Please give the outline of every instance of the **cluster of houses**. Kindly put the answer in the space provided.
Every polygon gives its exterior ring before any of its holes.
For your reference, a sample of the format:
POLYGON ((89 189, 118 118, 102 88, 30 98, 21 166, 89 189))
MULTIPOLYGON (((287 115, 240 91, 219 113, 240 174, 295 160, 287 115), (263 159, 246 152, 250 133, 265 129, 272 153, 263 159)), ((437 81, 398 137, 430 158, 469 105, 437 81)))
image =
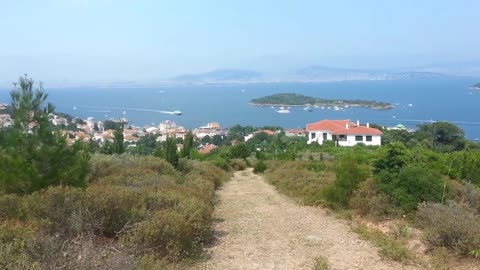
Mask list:
MULTIPOLYGON (((322 120, 317 122, 307 124, 305 129, 284 129, 285 135, 289 137, 306 137, 308 144, 314 143, 322 144, 327 141, 332 141, 338 146, 353 146, 359 144, 381 146, 382 133, 379 129, 372 127, 367 123, 363 125, 358 121, 355 123, 349 120, 322 120)), ((66 131, 68 143, 72 144, 77 140, 88 141, 92 140, 102 143, 109 140, 113 140, 114 136, 114 129, 105 129, 105 122, 100 121, 96 121, 93 117, 89 117, 85 120, 73 119, 71 124, 66 118, 51 113, 49 120, 54 126, 66 126, 75 123, 77 131, 66 131)), ((130 126, 123 131, 124 141, 134 147, 136 142, 142 137, 148 135, 155 135, 158 142, 165 141, 167 137, 184 138, 188 130, 172 121, 168 120, 156 125, 141 127, 130 126)), ((228 131, 220 126, 218 122, 211 122, 203 126, 191 130, 193 135, 198 139, 201 140, 207 136, 211 138, 215 136, 226 136, 228 131)), ((14 124, 10 114, 0 114, 0 127, 8 127, 14 124)), ((280 131, 262 130, 258 130, 245 136, 243 140, 248 141, 257 134, 262 133, 272 136, 280 131)), ((199 152, 205 154, 218 147, 212 144, 204 144, 199 147, 199 152)), ((406 130, 412 132, 404 126, 400 124, 393 127, 388 127, 389 130, 406 130)), ((0 111, 5 110, 7 105, 0 103, 0 111)), ((116 122, 124 121, 125 119, 109 120, 116 122)))

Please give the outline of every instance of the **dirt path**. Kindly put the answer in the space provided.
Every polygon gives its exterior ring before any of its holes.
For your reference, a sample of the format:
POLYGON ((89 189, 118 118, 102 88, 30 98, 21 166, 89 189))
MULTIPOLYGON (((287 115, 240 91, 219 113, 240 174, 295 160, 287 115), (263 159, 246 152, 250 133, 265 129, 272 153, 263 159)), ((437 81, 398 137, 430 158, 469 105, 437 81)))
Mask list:
POLYGON ((278 192, 261 178, 250 171, 236 172, 232 180, 225 185, 223 189, 219 191, 220 202, 215 213, 216 222, 215 227, 217 242, 207 250, 209 259, 197 267, 200 269, 313 269, 315 258, 322 256, 327 257, 332 269, 366 269, 370 270, 391 269, 416 269, 412 267, 403 267, 398 263, 383 261, 377 254, 377 250, 368 243, 359 239, 346 222, 327 215, 323 209, 311 207, 300 206, 278 192))

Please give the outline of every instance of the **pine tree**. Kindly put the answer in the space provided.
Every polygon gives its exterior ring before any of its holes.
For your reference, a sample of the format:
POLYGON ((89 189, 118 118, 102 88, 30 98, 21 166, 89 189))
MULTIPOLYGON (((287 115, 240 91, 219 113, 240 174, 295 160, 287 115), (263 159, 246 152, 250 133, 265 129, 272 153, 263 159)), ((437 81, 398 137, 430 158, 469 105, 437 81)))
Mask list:
POLYGON ((67 185, 82 186, 87 172, 89 154, 87 150, 80 145, 73 147, 67 145, 65 136, 58 130, 53 129, 48 120, 48 114, 55 112, 52 104, 43 105, 48 95, 44 92, 41 84, 34 91, 34 81, 26 75, 19 79, 11 93, 12 116, 14 123, 13 127, 4 131, 2 144, 0 146, 0 192, 13 193, 26 193, 38 190, 51 185, 67 185))
POLYGON ((189 131, 186 135, 184 139, 183 147, 181 153, 181 157, 191 158, 190 157, 190 153, 193 148, 193 135, 191 131, 189 131))
POLYGON ((124 134, 123 136, 124 125, 122 121, 120 125, 113 133, 114 137, 112 149, 113 154, 120 154, 124 153, 124 134))
POLYGON ((179 158, 178 158, 176 142, 175 138, 171 137, 168 137, 166 141, 165 154, 165 158, 170 164, 176 168, 178 164, 179 158))

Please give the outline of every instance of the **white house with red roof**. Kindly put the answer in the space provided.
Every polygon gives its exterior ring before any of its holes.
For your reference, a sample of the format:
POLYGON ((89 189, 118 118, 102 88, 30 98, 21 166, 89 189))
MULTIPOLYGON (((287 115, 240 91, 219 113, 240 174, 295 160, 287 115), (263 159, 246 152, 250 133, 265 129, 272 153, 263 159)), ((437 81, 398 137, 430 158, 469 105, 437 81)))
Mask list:
POLYGON ((357 144, 380 146, 383 133, 379 130, 375 128, 371 128, 368 123, 364 126, 361 126, 359 122, 354 123, 349 120, 324 120, 313 123, 307 124, 306 129, 308 133, 308 139, 307 143, 317 142, 322 145, 324 141, 334 141, 339 146, 353 146, 357 144))

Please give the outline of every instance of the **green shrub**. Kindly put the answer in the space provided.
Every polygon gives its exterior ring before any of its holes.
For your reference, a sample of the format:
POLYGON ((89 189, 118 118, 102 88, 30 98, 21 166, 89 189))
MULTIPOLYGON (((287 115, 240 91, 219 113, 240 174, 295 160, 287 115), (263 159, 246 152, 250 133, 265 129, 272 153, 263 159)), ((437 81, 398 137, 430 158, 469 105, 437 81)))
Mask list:
POLYGON ((335 169, 336 175, 335 181, 332 186, 325 188, 322 192, 323 197, 329 202, 330 206, 338 207, 337 206, 343 207, 347 206, 353 192, 357 188, 359 184, 367 179, 369 175, 369 171, 367 167, 363 165, 358 164, 355 160, 348 158, 339 161, 335 169))
POLYGON ((267 168, 266 164, 261 160, 255 164, 253 171, 256 174, 261 173, 265 172, 265 171, 267 168))
POLYGON ((234 160, 231 160, 231 166, 233 170, 237 171, 241 171, 245 170, 246 166, 244 162, 244 161, 236 159, 232 159, 234 160))
POLYGON ((422 204, 419 207, 416 220, 418 225, 425 230, 425 239, 431 248, 444 247, 448 248, 462 255, 466 255, 480 246, 480 216, 470 209, 454 202, 449 202, 446 206, 438 203, 422 204))
POLYGON ((231 167, 229 161, 226 159, 221 157, 217 157, 214 159, 210 160, 211 163, 217 167, 225 171, 230 171, 231 169, 231 167))
POLYGON ((89 181, 95 181, 106 176, 113 175, 118 177, 123 176, 131 176, 137 174, 144 175, 142 174, 153 173, 163 175, 179 176, 173 167, 163 159, 152 157, 131 156, 126 154, 120 155, 101 155, 97 154, 92 157, 90 164, 90 173, 88 177, 89 181))
POLYGON ((351 208, 355 210, 358 215, 367 216, 375 218, 383 218, 390 215, 392 210, 390 206, 388 198, 386 194, 381 191, 377 190, 376 184, 374 180, 369 179, 359 184, 358 189, 353 192, 352 197, 349 204, 351 208))
POLYGON ((459 203, 467 204, 471 208, 477 211, 480 216, 480 189, 474 185, 468 182, 453 181, 449 181, 449 198, 459 203))
POLYGON ((441 176, 435 171, 419 166, 407 166, 402 168, 398 174, 393 172, 385 171, 379 174, 378 181, 378 188, 387 194, 391 203, 395 206, 406 212, 410 212, 416 209, 417 205, 422 202, 441 202, 444 189, 444 183, 441 176))
POLYGON ((24 211, 27 219, 33 221, 40 221, 49 234, 58 234, 64 237, 75 236, 80 233, 91 229, 93 219, 86 206, 86 199, 84 190, 80 188, 57 186, 59 187, 51 187, 45 190, 36 192, 24 198, 24 211))
POLYGON ((195 253, 198 253, 200 246, 196 240, 194 230, 186 216, 173 210, 164 210, 154 213, 152 217, 136 224, 134 229, 125 236, 124 240, 129 244, 133 246, 140 251, 146 252, 153 251, 159 255, 175 261, 195 253))
POLYGON ((9 219, 20 218, 22 205, 22 197, 19 196, 14 194, 9 194, 5 195, 0 195, 0 220, 5 219, 9 219))
POLYGON ((105 186, 93 185, 87 188, 87 202, 89 211, 97 223, 97 229, 99 233, 109 237, 114 237, 126 226, 134 223, 141 219, 146 215, 144 205, 142 202, 143 194, 142 190, 134 190, 126 187, 114 186, 105 186))
POLYGON ((281 192, 289 196, 300 199, 302 203, 309 205, 317 205, 323 202, 324 200, 321 193, 324 188, 331 184, 334 177, 329 167, 322 171, 318 172, 306 169, 309 163, 300 161, 288 161, 284 162, 268 162, 268 169, 265 174, 267 180, 277 188, 281 192))
POLYGON ((15 269, 38 270, 42 269, 41 264, 32 259, 28 252, 28 244, 33 241, 37 232, 36 227, 31 224, 15 221, 4 221, 0 223, 0 269, 15 269))

